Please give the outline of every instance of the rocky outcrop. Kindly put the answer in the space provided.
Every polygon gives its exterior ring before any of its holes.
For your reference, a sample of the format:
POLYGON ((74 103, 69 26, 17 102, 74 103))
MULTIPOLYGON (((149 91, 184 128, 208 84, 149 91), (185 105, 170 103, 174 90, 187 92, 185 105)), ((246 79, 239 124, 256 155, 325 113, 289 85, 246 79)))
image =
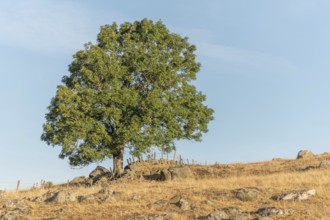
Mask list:
POLYGON ((255 213, 262 216, 277 216, 281 217, 286 216, 293 214, 293 210, 291 209, 286 209, 275 207, 264 207, 266 208, 261 208, 256 211, 255 213))
POLYGON ((315 195, 316 194, 316 190, 314 189, 307 189, 305 190, 300 190, 287 192, 279 195, 275 195, 271 198, 274 200, 291 200, 300 201, 309 199, 310 197, 315 195))
POLYGON ((115 192, 112 190, 110 190, 105 188, 103 189, 102 189, 96 193, 82 196, 78 196, 77 198, 80 203, 91 203, 96 202, 100 203, 109 202, 111 201, 112 202, 117 200, 114 197, 115 192))
POLYGON ((166 214, 160 215, 156 214, 146 215, 141 214, 137 215, 133 217, 128 219, 129 220, 173 220, 173 219, 170 215, 166 214))
POLYGON ((330 168, 330 160, 325 160, 321 161, 318 167, 319 168, 330 168))
POLYGON ((314 157, 314 154, 309 150, 302 150, 298 152, 297 159, 301 159, 310 158, 314 157))
POLYGON ((247 220, 248 218, 242 211, 241 209, 234 207, 226 207, 228 208, 218 209, 206 216, 202 216, 198 217, 198 220, 247 220))
POLYGON ((24 200, 18 199, 14 199, 16 200, 8 200, 4 202, 0 210, 0 220, 10 220, 23 219, 23 217, 28 216, 31 212, 31 207, 26 204, 24 200))
POLYGON ((68 183, 71 185, 80 186, 84 186, 89 184, 90 183, 89 179, 83 176, 79 176, 81 177, 77 177, 73 179, 68 183))
POLYGON ((245 187, 247 188, 242 188, 235 191, 234 190, 235 196, 235 197, 241 200, 242 201, 252 201, 256 199, 257 199, 258 195, 260 192, 260 190, 256 188, 250 187, 245 187))
POLYGON ((89 175, 89 179, 93 180, 92 181, 92 184, 95 185, 105 183, 109 181, 112 177, 112 172, 108 169, 104 167, 100 166, 97 166, 89 175))
POLYGON ((160 174, 160 180, 164 181, 181 179, 192 178, 195 176, 193 174, 189 167, 185 166, 180 166, 182 167, 170 167, 166 169, 163 169, 160 174))
POLYGON ((60 203, 75 202, 76 201, 76 197, 73 192, 74 191, 68 190, 60 190, 62 191, 54 192, 48 192, 43 196, 46 197, 45 203, 46 202, 56 203, 60 203))

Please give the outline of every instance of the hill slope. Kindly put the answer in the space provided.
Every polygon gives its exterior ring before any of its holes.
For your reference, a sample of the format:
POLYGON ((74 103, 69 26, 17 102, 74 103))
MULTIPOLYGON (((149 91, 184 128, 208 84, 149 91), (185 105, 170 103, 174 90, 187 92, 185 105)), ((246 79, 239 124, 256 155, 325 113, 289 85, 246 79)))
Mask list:
POLYGON ((138 171, 139 175, 132 176, 115 181, 88 187, 68 184, 17 192, 0 192, 0 219, 120 219, 134 219, 138 220, 151 219, 238 219, 330 219, 330 169, 326 161, 330 160, 330 154, 324 154, 302 159, 288 160, 280 159, 264 162, 240 164, 187 165, 194 175, 193 178, 186 178, 170 181, 150 180, 155 179, 160 175, 160 171, 170 166, 175 167, 182 167, 178 165, 153 161, 137 163, 130 167, 130 172, 138 171), (297 194, 287 194, 293 191, 297 194), (322 161, 322 167, 319 166, 322 161))

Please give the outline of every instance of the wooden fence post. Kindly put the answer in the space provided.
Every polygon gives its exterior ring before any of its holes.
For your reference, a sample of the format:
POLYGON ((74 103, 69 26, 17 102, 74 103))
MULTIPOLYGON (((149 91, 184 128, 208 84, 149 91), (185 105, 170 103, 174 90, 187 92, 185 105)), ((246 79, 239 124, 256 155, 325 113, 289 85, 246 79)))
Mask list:
POLYGON ((19 190, 20 184, 20 180, 17 181, 16 192, 20 191, 19 190))

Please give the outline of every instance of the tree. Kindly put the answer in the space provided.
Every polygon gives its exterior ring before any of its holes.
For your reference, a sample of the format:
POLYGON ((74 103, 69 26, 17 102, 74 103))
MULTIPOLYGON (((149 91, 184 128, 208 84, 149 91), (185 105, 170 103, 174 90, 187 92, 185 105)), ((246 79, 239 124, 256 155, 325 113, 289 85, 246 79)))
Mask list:
POLYGON ((139 153, 148 151, 152 146, 168 152, 175 148, 175 141, 182 139, 201 141, 201 134, 208 131, 207 125, 209 121, 213 119, 213 110, 202 103, 207 99, 201 92, 197 91, 192 82, 200 68, 200 64, 195 61, 195 46, 188 43, 188 39, 170 32, 161 21, 155 22, 145 19, 132 23, 124 23, 119 27, 115 24, 102 26, 95 44, 90 43, 86 44, 84 50, 80 50, 73 56, 73 60, 69 67, 70 76, 63 76, 62 84, 57 87, 56 95, 52 99, 46 115, 46 122, 43 126, 43 132, 41 139, 49 145, 63 147, 59 157, 63 159, 67 157, 71 166, 82 166, 109 158, 113 158, 114 173, 117 178, 122 173, 124 148, 128 148, 132 151, 139 153))

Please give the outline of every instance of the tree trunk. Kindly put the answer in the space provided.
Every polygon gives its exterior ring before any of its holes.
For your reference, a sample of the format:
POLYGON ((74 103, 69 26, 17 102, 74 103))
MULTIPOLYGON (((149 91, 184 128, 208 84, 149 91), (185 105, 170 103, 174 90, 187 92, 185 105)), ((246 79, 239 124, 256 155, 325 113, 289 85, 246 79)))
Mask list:
POLYGON ((123 171, 123 165, 124 149, 124 145, 121 145, 119 149, 116 153, 113 154, 113 177, 115 178, 119 178, 121 175, 123 171))

